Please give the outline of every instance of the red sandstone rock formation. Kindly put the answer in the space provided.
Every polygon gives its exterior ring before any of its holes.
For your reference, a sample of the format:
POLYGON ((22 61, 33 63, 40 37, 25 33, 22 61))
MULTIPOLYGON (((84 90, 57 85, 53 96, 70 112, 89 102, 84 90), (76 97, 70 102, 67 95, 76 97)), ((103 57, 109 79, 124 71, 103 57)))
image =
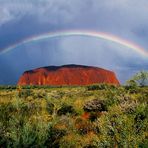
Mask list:
POLYGON ((54 86, 67 85, 87 85, 101 83, 105 83, 119 85, 119 82, 114 72, 110 71, 100 68, 88 66, 76 65, 65 65, 63 66, 52 66, 40 68, 24 72, 24 73, 20 78, 18 84, 19 85, 50 85, 54 86))

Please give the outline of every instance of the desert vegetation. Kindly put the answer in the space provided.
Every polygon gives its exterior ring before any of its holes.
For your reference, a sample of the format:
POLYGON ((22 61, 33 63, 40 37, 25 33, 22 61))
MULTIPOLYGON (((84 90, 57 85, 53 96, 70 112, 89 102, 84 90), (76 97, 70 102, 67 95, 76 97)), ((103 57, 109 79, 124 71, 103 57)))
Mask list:
POLYGON ((44 86, 40 87, 34 86, 18 87, 14 86, 0 87, 0 147, 48 147, 54 148, 58 147, 65 148, 77 148, 81 147, 85 148, 106 147, 126 147, 137 147, 144 148, 148 147, 148 109, 147 105, 148 101, 148 87, 144 86, 140 87, 135 85, 129 86, 115 86, 103 84, 95 85, 80 87, 52 87, 44 86))

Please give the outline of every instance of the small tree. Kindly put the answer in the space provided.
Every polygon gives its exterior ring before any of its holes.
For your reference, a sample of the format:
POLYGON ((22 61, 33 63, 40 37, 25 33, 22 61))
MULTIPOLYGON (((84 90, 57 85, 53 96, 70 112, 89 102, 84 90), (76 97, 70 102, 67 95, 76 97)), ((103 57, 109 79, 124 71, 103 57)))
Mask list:
POLYGON ((137 83, 138 85, 144 87, 142 86, 147 86, 148 84, 148 71, 143 71, 139 72, 132 77, 128 82, 132 82, 132 84, 136 85, 133 83, 137 83))
POLYGON ((135 81, 141 86, 144 86, 148 85, 148 72, 146 71, 142 71, 138 73, 134 76, 135 81))

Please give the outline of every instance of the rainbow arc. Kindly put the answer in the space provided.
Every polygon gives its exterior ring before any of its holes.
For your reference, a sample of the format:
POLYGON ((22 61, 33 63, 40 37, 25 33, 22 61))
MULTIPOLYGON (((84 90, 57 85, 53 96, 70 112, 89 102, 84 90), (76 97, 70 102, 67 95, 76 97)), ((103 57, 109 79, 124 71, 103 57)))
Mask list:
POLYGON ((50 38, 58 37, 75 36, 85 36, 98 38, 109 41, 119 44, 125 47, 133 50, 143 56, 148 56, 148 51, 147 51, 143 48, 138 45, 136 45, 136 44, 129 41, 125 40, 113 35, 106 33, 101 32, 85 31, 72 30, 68 31, 64 31, 56 32, 51 33, 51 32, 43 34, 37 36, 33 36, 23 40, 24 41, 17 42, 19 43, 10 46, 4 49, 1 49, 0 52, 1 50, 0 54, 4 54, 5 53, 21 46, 28 43, 35 42, 42 40, 44 40, 50 38))

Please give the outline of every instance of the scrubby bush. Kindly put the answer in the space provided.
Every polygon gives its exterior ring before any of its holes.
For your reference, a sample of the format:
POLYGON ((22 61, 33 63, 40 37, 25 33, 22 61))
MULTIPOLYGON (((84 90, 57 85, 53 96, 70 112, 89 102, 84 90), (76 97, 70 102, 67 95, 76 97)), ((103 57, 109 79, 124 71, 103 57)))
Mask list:
POLYGON ((33 96, 34 99, 40 99, 47 98, 47 96, 46 92, 42 91, 39 91, 33 94, 33 96))
POLYGON ((61 108, 57 111, 57 115, 61 115, 72 114, 76 114, 75 110, 74 110, 73 106, 65 104, 63 104, 61 108))
POLYGON ((148 108, 147 104, 142 104, 138 106, 137 107, 135 113, 135 122, 143 122, 143 120, 148 119, 148 108))
POLYGON ((88 101, 85 103, 83 108, 85 112, 89 112, 89 119, 90 121, 94 121, 99 117, 101 116, 101 112, 107 111, 107 109, 106 102, 103 100, 94 99, 89 101, 88 101))
POLYGON ((94 84, 96 85, 91 85, 87 86, 87 90, 90 91, 96 90, 100 90, 113 89, 111 90, 116 89, 116 86, 115 85, 107 84, 94 84))
POLYGON ((131 80, 127 81, 127 82, 124 88, 126 88, 124 89, 131 93, 137 93, 138 91, 138 87, 137 83, 133 80, 131 80))
POLYGON ((90 91, 93 90, 91 91, 96 90, 102 90, 106 88, 106 85, 102 84, 98 85, 100 84, 96 85, 93 85, 87 86, 88 91, 90 91))
POLYGON ((49 114, 52 114, 54 110, 54 104, 50 102, 47 102, 47 110, 49 114))
POLYGON ((48 138, 44 144, 46 146, 48 146, 48 148, 59 148, 60 146, 60 141, 62 138, 62 137, 66 135, 66 131, 62 129, 62 130, 54 128, 53 126, 52 128, 51 128, 49 133, 50 133, 48 136, 48 138))
POLYGON ((114 105, 115 104, 119 104, 119 98, 115 96, 111 97, 113 98, 107 98, 105 102, 106 102, 106 104, 107 108, 108 108, 114 105))
POLYGON ((96 132, 95 127, 90 121, 85 120, 81 118, 77 118, 75 121, 75 126, 78 131, 78 133, 84 135, 89 133, 90 132, 96 132))
POLYGON ((26 98, 32 95, 33 93, 31 89, 22 89, 21 91, 20 89, 18 96, 21 98, 26 98))
POLYGON ((83 106, 84 111, 89 112, 97 112, 106 111, 107 110, 106 105, 104 100, 92 99, 94 100, 91 100, 85 103, 84 108, 83 106))

